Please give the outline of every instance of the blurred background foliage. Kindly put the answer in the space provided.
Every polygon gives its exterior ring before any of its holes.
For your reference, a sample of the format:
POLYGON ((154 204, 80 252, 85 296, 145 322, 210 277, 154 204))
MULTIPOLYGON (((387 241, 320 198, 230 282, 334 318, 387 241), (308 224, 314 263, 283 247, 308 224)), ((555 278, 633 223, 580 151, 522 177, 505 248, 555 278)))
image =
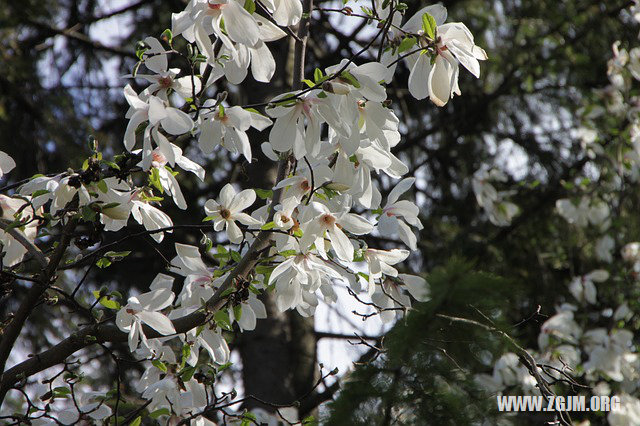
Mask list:
MULTIPOLYGON (((580 110, 591 103, 593 90, 607 85, 606 69, 613 41, 620 40, 626 48, 637 44, 638 31, 627 11, 630 1, 610 0, 444 0, 451 21, 464 21, 489 55, 479 80, 462 71, 460 85, 462 93, 443 108, 410 97, 406 88, 408 70, 400 65, 389 93, 402 126, 403 139, 394 151, 418 178, 414 194, 421 207, 424 228, 419 239, 419 252, 413 253, 407 268, 427 275, 432 287, 433 301, 423 305, 395 327, 384 340, 385 354, 352 372, 324 418, 332 424, 465 424, 482 421, 488 402, 471 386, 469 373, 486 372, 504 348, 504 342, 480 330, 455 325, 434 315, 438 313, 478 318, 474 306, 507 328, 524 347, 535 347, 540 324, 566 296, 569 279, 600 265, 586 254, 590 236, 567 232, 567 223, 554 214, 555 199, 572 194, 570 183, 588 164, 575 133, 581 122, 580 110), (506 228, 492 225, 476 202, 470 178, 484 163, 505 170, 509 177, 503 189, 519 189, 513 200, 522 211, 506 228)), ((89 153, 86 147, 89 135, 95 135, 106 155, 121 152, 126 108, 122 88, 135 63, 135 43, 148 35, 159 36, 171 21, 171 12, 181 11, 186 3, 180 0, 132 0, 115 3, 95 0, 24 0, 3 2, 0 11, 0 148, 14 157, 19 165, 11 180, 78 167, 89 153)), ((170 203, 163 205, 176 224, 198 222, 202 216, 200 202, 217 196, 222 184, 231 180, 241 186, 271 186, 260 161, 249 163, 222 150, 204 158, 190 140, 182 148, 207 168, 207 180, 201 185, 191 176, 180 176, 186 199, 199 200, 182 212, 170 203)), ((136 259, 104 270, 90 268, 86 290, 105 285, 126 294, 130 288, 144 289, 173 255, 173 241, 198 244, 200 231, 177 231, 156 248, 148 238, 129 239, 120 249, 133 251, 136 259)), ((312 23, 307 72, 333 65, 338 57, 349 57, 369 40, 359 19, 316 11, 312 23)), ((259 84, 249 77, 242 86, 219 84, 211 92, 228 90, 231 104, 259 103, 288 88, 289 41, 283 40, 269 44, 278 66, 271 85, 259 84)), ((47 306, 36 310, 22 343, 29 352, 39 351, 64 332, 61 324, 48 320, 59 308, 47 306)), ((20 294, 4 293, 0 303, 2 318, 20 302, 20 294)), ((253 156, 262 161, 259 146, 267 135, 252 134, 253 156)), ((96 383, 108 383, 114 368, 104 359, 103 377, 95 377, 96 383)), ((630 190, 626 212, 637 212, 638 196, 630 190)), ((637 230, 637 218, 632 213, 624 217, 626 230, 637 230)), ((428 3, 408 1, 407 17, 428 3)), ((372 237, 371 246, 390 248, 395 245, 372 237)), ((315 1, 319 8, 342 7, 337 2, 315 1)), ((603 131, 613 134, 620 121, 610 120, 603 131)), ((121 232, 104 236, 104 243, 123 237, 121 232)), ((612 286, 601 296, 615 299, 617 290, 612 286)), ((387 193, 391 182, 382 177, 380 190, 387 193)), ((356 11, 365 1, 348 3, 356 11)), ((139 80, 134 82, 137 91, 144 87, 139 80)), ((85 272, 74 271, 78 280, 85 272)), ((70 314, 64 321, 75 321, 70 314)))

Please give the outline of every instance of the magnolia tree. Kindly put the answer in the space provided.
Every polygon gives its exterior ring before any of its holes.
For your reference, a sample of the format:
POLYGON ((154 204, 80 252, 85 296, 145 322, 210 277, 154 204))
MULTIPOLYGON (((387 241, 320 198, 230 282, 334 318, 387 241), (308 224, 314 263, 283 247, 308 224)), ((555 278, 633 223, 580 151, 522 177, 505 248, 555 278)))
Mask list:
MULTIPOLYGON (((193 0, 172 16, 171 27, 158 38, 149 36, 138 44, 136 66, 128 77, 149 82, 139 94, 129 84, 123 88, 129 107, 122 154, 106 157, 95 139, 88 141, 92 153, 80 169, 35 176, 2 188, 0 232, 3 277, 25 284, 18 307, 2 324, 0 347, 2 420, 10 423, 51 424, 97 423, 124 424, 155 420, 163 424, 212 424, 220 420, 258 424, 262 421, 303 422, 295 406, 273 406, 272 418, 241 410, 245 400, 217 385, 215 380, 230 363, 230 350, 225 334, 229 330, 251 331, 268 314, 261 299, 266 292, 273 296, 279 311, 295 310, 305 317, 313 316, 319 301, 336 302, 336 283, 346 284, 356 301, 374 307, 383 321, 390 322, 410 308, 413 300, 426 301, 430 294, 424 277, 400 273, 397 268, 417 246, 416 230, 422 229, 417 204, 402 197, 416 181, 405 164, 391 152, 400 141, 399 122, 385 88, 392 83, 396 67, 403 63, 412 70, 407 85, 410 95, 441 107, 461 92, 457 82, 461 66, 478 78, 485 55, 464 23, 446 22, 447 10, 441 5, 427 6, 412 17, 404 16, 406 5, 395 0, 373 1, 358 14, 348 7, 334 11, 370 25, 369 40, 353 57, 337 58, 336 65, 304 75, 314 64, 305 64, 309 22, 314 17, 312 0, 239 1, 193 0), (129 229, 131 235, 149 235, 157 242, 179 227, 193 227, 202 230, 202 247, 176 242, 169 271, 160 271, 144 292, 127 297, 106 287, 95 291, 84 290, 82 283, 70 288, 57 283, 60 273, 91 262, 103 269, 115 261, 128 262, 130 252, 119 250, 120 241, 102 245, 100 234, 129 229), (259 148, 278 168, 271 191, 223 185, 217 198, 206 200, 193 224, 177 224, 164 210, 169 202, 181 209, 199 201, 185 199, 180 186, 184 175, 191 172, 202 181, 209 171, 185 155, 192 140, 205 154, 224 149, 251 162, 259 148), (111 389, 95 389, 74 359, 87 348, 124 342, 142 370, 133 390, 138 398, 123 398, 119 374, 111 389), (216 91, 221 80, 241 85, 249 73, 259 82, 269 83, 277 67, 267 43, 286 37, 295 45, 291 89, 262 104, 233 105, 225 92, 216 91), (36 305, 63 303, 84 315, 86 322, 47 349, 29 355, 20 352, 20 336, 36 305), (372 234, 397 240, 405 246, 387 251, 368 246, 365 237, 372 234), (91 240, 77 245, 75 228, 89 224, 97 230, 91 240), (383 200, 375 175, 384 173, 396 184, 383 200), (202 254, 212 251, 217 241, 216 265, 203 260, 202 254), (252 128, 265 138, 251 141, 247 132, 252 128), (174 277, 185 277, 182 286, 174 293, 174 277), (177 57, 183 68, 168 68, 177 57)), ((496 224, 507 223, 518 209, 485 183, 497 174, 485 170, 477 174, 478 199, 496 224)), ((0 173, 23 178, 10 156, 0 151, 0 173)))

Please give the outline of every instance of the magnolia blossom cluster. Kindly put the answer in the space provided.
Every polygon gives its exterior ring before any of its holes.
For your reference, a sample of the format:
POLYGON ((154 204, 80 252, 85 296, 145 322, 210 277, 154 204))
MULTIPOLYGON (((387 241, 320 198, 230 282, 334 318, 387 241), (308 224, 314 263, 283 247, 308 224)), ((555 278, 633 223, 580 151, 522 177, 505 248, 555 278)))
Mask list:
MULTIPOLYGON (((341 283, 369 297, 377 307, 382 321, 391 321, 416 300, 428 300, 430 291, 424 278, 399 272, 397 268, 411 253, 406 249, 383 250, 369 247, 369 242, 383 236, 416 251, 420 222, 417 204, 402 197, 413 188, 415 178, 405 176, 409 169, 391 150, 400 142, 399 121, 388 102, 385 85, 391 82, 400 50, 388 48, 382 62, 356 63, 347 59, 316 73, 308 88, 274 96, 263 112, 230 104, 222 94, 200 101, 224 77, 230 84, 241 84, 250 70, 255 81, 270 82, 276 66, 267 44, 287 35, 282 28, 297 24, 303 15, 300 0, 262 0, 270 19, 256 12, 254 1, 222 0, 191 0, 183 11, 172 16, 172 30, 164 43, 148 36, 140 53, 141 64, 131 76, 150 84, 139 94, 128 84, 123 91, 129 106, 123 144, 129 158, 139 158, 138 166, 147 176, 147 183, 120 177, 121 166, 104 160, 97 150, 81 170, 34 178, 19 188, 19 198, 0 198, 4 220, 24 221, 18 231, 33 243, 37 232, 36 212, 47 215, 53 224, 66 219, 70 212, 81 211, 83 220, 100 222, 106 231, 120 231, 133 217, 158 243, 173 226, 173 221, 162 209, 162 197, 169 196, 180 210, 188 207, 179 184, 179 172, 189 172, 204 180, 206 170, 185 156, 181 142, 195 137, 204 155, 223 148, 252 162, 254 148, 247 134, 248 129, 268 130, 268 141, 260 147, 268 159, 293 162, 293 170, 270 190, 265 203, 256 204, 256 191, 225 185, 217 198, 205 201, 202 217, 229 247, 220 249, 230 257, 214 269, 203 262, 199 247, 177 243, 170 271, 185 278, 180 291, 174 294, 174 277, 159 273, 147 292, 132 296, 116 310, 115 324, 128 335, 128 347, 137 358, 150 360, 137 388, 151 411, 168 411, 158 416, 165 420, 192 415, 209 403, 205 385, 184 370, 208 362, 224 365, 231 354, 223 333, 235 324, 241 330, 253 330, 258 319, 266 317, 266 308, 257 296, 268 288, 274 292, 278 310, 295 309, 306 317, 313 314, 320 301, 331 303, 337 299, 336 284, 341 283), (245 288, 233 288, 223 308, 201 327, 177 334, 174 320, 199 311, 228 278, 230 269, 224 265, 243 255, 259 232, 270 232, 273 243, 245 288), (169 68, 172 38, 179 36, 196 45, 200 75, 181 75, 181 69, 169 68), (373 176, 384 173, 394 185, 385 197, 373 176), (104 167, 114 172, 109 178, 101 175, 104 167), (175 348, 181 348, 182 358, 176 355, 175 348), (275 191, 282 195, 275 203, 275 191)), ((411 69, 409 92, 418 99, 429 97, 438 106, 445 105, 454 94, 461 95, 458 85, 459 63, 478 78, 480 61, 488 58, 463 23, 445 23, 446 9, 440 5, 426 7, 407 20, 397 37, 411 39, 419 50, 403 57, 411 69)), ((65 420, 87 415, 98 420, 110 415, 104 401, 87 393, 74 412, 64 413, 65 420)), ((0 239, 9 265, 22 261, 26 249, 6 233, 0 233, 0 239)), ((10 158, 0 152, 0 176, 15 166, 10 158)), ((483 188, 486 205, 499 203, 497 192, 483 188)), ((389 15, 393 3, 380 8, 383 15, 389 15)), ((209 420, 198 417, 193 420, 205 425, 209 420)), ((400 24, 399 12, 392 18, 400 24)))
MULTIPOLYGON (((556 307, 556 313, 543 322, 538 339, 538 348, 527 350, 543 368, 537 368, 540 375, 551 379, 562 379, 560 371, 588 386, 587 395, 617 395, 621 402, 620 409, 607 413, 607 423, 617 426, 640 424, 640 359, 633 330, 637 324, 634 320, 637 315, 628 299, 640 282, 640 243, 620 241, 623 234, 614 212, 622 201, 614 197, 615 189, 626 182, 637 183, 640 169, 640 123, 637 94, 632 89, 636 81, 640 79, 640 48, 624 50, 615 42, 608 70, 610 85, 595 92, 602 104, 585 109, 585 126, 575 131, 586 159, 612 166, 621 173, 608 181, 601 175, 597 188, 591 187, 589 177, 578 177, 570 187, 571 197, 556 200, 556 211, 570 226, 572 232, 592 238, 595 243, 577 247, 586 257, 603 266, 574 277, 569 281, 565 291, 566 299, 556 307), (612 150, 607 145, 607 136, 597 131, 599 120, 613 117, 628 121, 631 144, 624 143, 612 150), (612 299, 611 288, 615 284, 622 294, 612 299)), ((517 393, 539 394, 536 382, 514 353, 506 353, 494 363, 492 374, 480 374, 475 377, 477 384, 494 394, 517 393)), ((638 17, 636 4, 633 16, 638 17)))
POLYGON ((508 178, 505 173, 500 170, 494 168, 490 169, 482 168, 475 172, 472 181, 472 186, 477 202, 483 209, 487 215, 491 223, 497 226, 506 226, 510 224, 513 218, 520 210, 518 206, 507 199, 511 195, 511 191, 498 191, 491 182, 506 182, 508 178))

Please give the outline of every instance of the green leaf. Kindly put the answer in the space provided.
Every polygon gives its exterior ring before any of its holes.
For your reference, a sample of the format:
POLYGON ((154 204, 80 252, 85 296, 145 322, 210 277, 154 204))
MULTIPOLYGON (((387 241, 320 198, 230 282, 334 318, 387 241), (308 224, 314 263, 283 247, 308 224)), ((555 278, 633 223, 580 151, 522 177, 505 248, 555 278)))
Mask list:
POLYGON ((248 11, 251 14, 255 13, 256 7, 254 0, 245 0, 244 7, 244 9, 248 11))
POLYGON ((171 413, 168 408, 161 408, 159 409, 154 411, 149 414, 150 417, 154 419, 156 419, 160 417, 161 416, 165 415, 169 416, 171 413))
POLYGON ((352 74, 345 70, 339 75, 350 84, 356 88, 361 88, 360 84, 357 80, 352 74))
POLYGON ((233 309, 234 316, 236 321, 238 321, 241 319, 242 315, 242 305, 239 304, 234 306, 233 309))
POLYGON ((105 296, 100 298, 99 303, 103 306, 108 309, 117 310, 119 310, 121 306, 117 301, 109 299, 109 298, 105 296))
POLYGON ((242 259, 241 255, 236 251, 231 251, 230 254, 232 259, 237 263, 239 263, 242 259))
POLYGON ((121 252, 108 251, 103 255, 113 260, 118 261, 129 255, 132 251, 119 251, 121 252))
POLYGON ((153 360, 152 363, 153 367, 154 366, 163 372, 165 372, 165 374, 168 370, 166 366, 162 361, 158 360, 153 360))
POLYGON ((398 48, 398 52, 401 53, 408 51, 417 43, 417 39, 414 37, 405 37, 401 42, 398 48))
POLYGON ((161 37, 163 39, 170 45, 172 44, 173 36, 172 31, 169 29, 165 29, 162 34, 161 37))
POLYGON ((306 84, 309 87, 314 87, 315 85, 315 83, 308 79, 303 79, 302 82, 306 84))
POLYGON ((217 325, 222 328, 226 330, 232 330, 231 326, 231 322, 228 313, 224 310, 218 310, 214 315, 214 319, 217 325))
POLYGON ((140 426, 142 420, 141 416, 139 416, 133 420, 129 425, 130 426, 140 426))
POLYGON ((319 68, 315 68, 314 73, 314 79, 316 83, 322 81, 323 76, 323 72, 319 68))
POLYGON ((43 190, 39 190, 35 191, 31 194, 32 198, 33 198, 50 193, 50 191, 49 190, 41 189, 43 190))
POLYGON ((195 367, 190 366, 185 368, 179 373, 181 379, 186 382, 190 380, 193 376, 196 371, 195 367))
POLYGON ((264 200, 265 199, 271 198, 273 196, 273 192, 272 190, 268 190, 257 188, 259 189, 255 189, 255 192, 256 194, 259 198, 264 200))
POLYGON ((96 266, 103 269, 108 267, 113 263, 108 258, 104 257, 102 257, 96 262, 96 266))
POLYGON ((422 16, 422 27, 424 34, 428 36, 431 40, 435 40, 435 36, 437 27, 437 24, 433 16, 425 12, 422 16))
POLYGON ((270 230, 274 228, 275 227, 275 223, 272 221, 265 224, 261 227, 261 230, 270 230))
POLYGON ((157 168, 153 167, 151 170, 149 177, 149 183, 158 190, 161 194, 165 192, 163 188, 160 180, 159 171, 157 168))
POLYGON ((284 257, 288 257, 293 256, 299 253, 295 250, 286 250, 278 253, 284 257))

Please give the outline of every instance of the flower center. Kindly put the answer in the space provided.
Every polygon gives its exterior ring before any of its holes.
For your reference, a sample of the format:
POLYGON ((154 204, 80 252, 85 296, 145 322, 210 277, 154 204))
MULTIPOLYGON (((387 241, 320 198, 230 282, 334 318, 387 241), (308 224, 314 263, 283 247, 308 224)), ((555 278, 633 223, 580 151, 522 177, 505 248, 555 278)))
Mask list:
POLYGON ((231 212, 227 209, 224 209, 220 210, 220 215, 223 219, 228 220, 231 216, 231 212))
POLYGON ((330 227, 334 226, 336 222, 336 218, 333 215, 329 214, 323 214, 325 215, 321 216, 320 220, 325 226, 330 227))
POLYGON ((208 6, 211 12, 212 11, 217 11, 221 9, 224 5, 225 4, 214 3, 208 2, 208 6))
POLYGON ((311 187, 307 179, 304 179, 300 184, 300 188, 305 192, 310 190, 311 188, 311 187))
POLYGON ((166 158, 161 152, 154 150, 152 153, 152 162, 154 163, 158 163, 156 167, 165 165, 167 162, 166 158))
POLYGON ((172 78, 167 76, 163 77, 161 77, 158 79, 158 83, 161 87, 166 89, 171 87, 173 82, 172 78))

